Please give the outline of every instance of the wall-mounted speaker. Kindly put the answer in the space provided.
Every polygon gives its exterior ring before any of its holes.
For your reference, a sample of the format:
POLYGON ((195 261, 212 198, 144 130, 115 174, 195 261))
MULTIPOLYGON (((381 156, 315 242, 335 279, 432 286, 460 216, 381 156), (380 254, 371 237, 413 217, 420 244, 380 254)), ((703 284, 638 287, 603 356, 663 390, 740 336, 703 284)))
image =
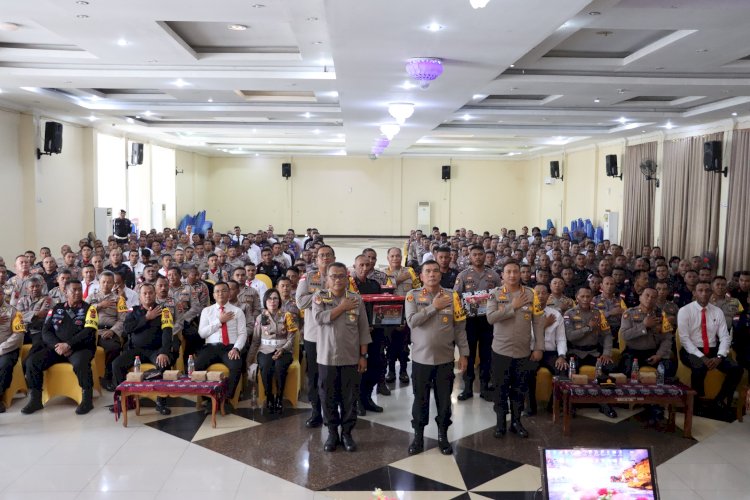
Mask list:
POLYGON ((63 137, 62 135, 63 131, 63 127, 61 123, 49 121, 45 125, 45 130, 43 147, 45 153, 52 154, 61 154, 63 137))
POLYGON ((622 179, 622 174, 618 175, 617 154, 605 155, 605 167, 606 175, 610 177, 617 177, 622 179))
POLYGON ((131 143, 130 160, 130 165, 143 165, 143 155, 144 147, 143 143, 131 143))
POLYGON ((446 181, 451 179, 451 166, 449 165, 443 165, 442 168, 442 180, 446 181))
POLYGON ((291 177, 291 167, 292 167, 291 163, 282 163, 282 176, 286 179, 287 179, 291 177))
POLYGON ((550 177, 554 179, 560 179, 560 165, 559 161, 551 161, 550 164, 550 177))
POLYGON ((709 141, 704 143, 704 169, 707 171, 720 171, 722 163, 722 141, 709 141))

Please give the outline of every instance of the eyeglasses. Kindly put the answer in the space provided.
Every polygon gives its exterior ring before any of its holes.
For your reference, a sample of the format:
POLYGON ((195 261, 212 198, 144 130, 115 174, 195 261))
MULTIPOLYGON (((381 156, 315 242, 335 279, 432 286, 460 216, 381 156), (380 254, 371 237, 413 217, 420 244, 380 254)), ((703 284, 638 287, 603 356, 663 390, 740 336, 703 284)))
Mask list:
POLYGON ((348 277, 347 276, 346 274, 330 274, 329 273, 328 278, 334 281, 343 280, 344 280, 348 277))

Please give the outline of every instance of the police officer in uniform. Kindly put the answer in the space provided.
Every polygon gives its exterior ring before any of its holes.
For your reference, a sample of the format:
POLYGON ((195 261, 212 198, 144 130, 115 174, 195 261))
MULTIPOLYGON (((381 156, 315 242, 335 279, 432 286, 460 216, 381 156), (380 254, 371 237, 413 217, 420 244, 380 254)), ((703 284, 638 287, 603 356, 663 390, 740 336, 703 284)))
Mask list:
MULTIPOLYGON (((13 370, 18 360, 20 353, 20 348, 24 341, 25 327, 23 318, 21 313, 6 302, 4 290, 0 286, 0 394, 1 396, 10 385, 12 381, 13 370)), ((4 413, 7 410, 1 397, 0 400, 0 413, 4 413)))
POLYGON ((609 276, 602 279, 602 293, 594 297, 593 302, 593 307, 603 312, 606 319, 610 327, 610 330, 613 337, 613 346, 617 347, 619 343, 618 340, 622 316, 627 307, 621 296, 615 293, 616 286, 613 278, 609 276))
POLYGON ((174 320, 174 333, 177 334, 181 333, 185 343, 184 358, 185 366, 190 355, 195 354, 198 350, 205 342, 198 333, 198 323, 202 308, 190 285, 183 285, 181 281, 181 269, 177 266, 172 265, 168 268, 167 275, 169 283, 169 296, 173 299, 176 310, 174 320))
POLYGON ((319 325, 317 348, 317 358, 319 374, 319 395, 323 408, 323 416, 330 433, 324 445, 324 451, 334 451, 341 442, 346 450, 353 453, 357 447, 351 433, 357 419, 354 402, 357 397, 356 389, 360 376, 367 368, 367 348, 371 340, 364 303, 359 295, 347 290, 347 270, 345 264, 333 263, 327 269, 327 290, 317 291, 313 298, 312 311, 315 322, 319 325), (341 437, 337 430, 341 426, 341 437))
POLYGON ((122 209, 118 218, 113 221, 113 234, 118 244, 127 243, 128 239, 132 226, 131 222, 126 216, 126 211, 122 209))
POLYGON ((500 285, 500 276, 494 271, 485 267, 485 249, 480 245, 475 245, 470 248, 469 255, 471 262, 471 266, 460 273, 456 279, 454 290, 462 297, 464 308, 467 313, 466 331, 470 350, 467 370, 464 375, 464 389, 458 396, 458 400, 463 401, 473 397, 473 384, 475 377, 474 367, 478 345, 480 358, 480 366, 481 396, 488 401, 492 399, 491 376, 491 361, 493 329, 486 317, 487 301, 489 297, 489 291, 500 285))
POLYGON ((671 358, 673 335, 673 328, 664 312, 656 304, 657 291, 651 287, 647 287, 640 294, 640 305, 626 310, 622 317, 621 334, 625 343, 625 348, 622 354, 623 371, 629 377, 631 373, 633 360, 637 358, 639 366, 651 366, 656 367, 661 362, 665 369, 665 376, 669 378, 674 377, 677 367, 671 358))
POLYGON ((712 294, 710 303, 721 309, 725 316, 729 332, 733 334, 733 326, 738 320, 744 309, 739 300, 727 294, 727 281, 725 277, 719 275, 714 277, 711 283, 712 289, 712 294))
MULTIPOLYGON (((384 377, 383 382, 394 382, 396 378, 396 360, 400 364, 399 378, 402 383, 407 384, 410 380, 407 371, 407 366, 409 355, 409 331, 408 327, 389 328, 386 335, 388 372, 384 377)), ((401 296, 405 296, 407 292, 420 286, 419 280, 412 267, 402 267, 402 254, 400 248, 392 247, 386 252, 389 265, 385 272, 387 278, 385 285, 394 287, 393 294, 401 296)), ((378 386, 378 392, 385 395, 390 395, 390 389, 383 383, 378 386)))
MULTIPOLYGON (((568 355, 575 359, 577 367, 586 366, 594 366, 599 362, 604 374, 610 372, 613 365, 611 354, 613 340, 609 326, 602 312, 592 307, 593 294, 589 288, 580 288, 576 294, 577 306, 570 309, 563 315, 568 346, 568 355)), ((612 419, 617 417, 616 411, 608 404, 602 404, 598 410, 612 419)))
POLYGON ((493 327, 492 354, 492 373, 496 388, 494 409, 497 417, 497 423, 494 435, 498 438, 505 435, 509 397, 511 405, 511 431, 524 438, 528 438, 528 432, 521 423, 521 412, 528 388, 527 383, 530 370, 534 368, 533 362, 539 362, 542 358, 545 342, 544 310, 534 290, 520 285, 520 265, 515 261, 509 261, 502 267, 503 286, 492 289, 487 305, 487 320, 493 327), (532 342, 532 332, 534 341, 533 353, 531 349, 532 342))
POLYGON ((43 344, 41 333, 47 314, 52 304, 52 299, 48 296, 42 293, 43 279, 37 275, 28 280, 27 285, 29 293, 18 300, 15 306, 17 310, 22 313, 23 319, 25 326, 25 332, 24 344, 31 343, 34 352, 42 348, 43 344))
MULTIPOLYGON (((155 287, 150 284, 142 284, 140 291, 140 305, 133 308, 126 316, 124 323, 124 334, 126 338, 126 348, 114 361, 112 367, 114 382, 116 386, 125 380, 128 369, 132 367, 136 356, 143 362, 150 362, 163 370, 167 369, 174 364, 179 347, 173 336, 174 321, 171 310, 167 307, 160 306, 156 301, 155 287)), ((157 396, 156 411, 163 415, 168 415, 172 412, 166 405, 166 398, 157 396)))
POLYGON ((335 256, 333 248, 327 245, 321 245, 318 250, 316 257, 317 270, 308 272, 301 278, 296 291, 296 302, 301 314, 306 316, 304 322, 304 350, 306 362, 307 396, 312 408, 311 415, 304 424, 309 428, 319 427, 323 422, 321 410, 321 402, 319 398, 318 385, 317 343, 318 339, 319 327, 312 314, 307 314, 311 309, 314 293, 326 288, 326 274, 328 266, 334 262, 335 256))
POLYGON ((43 349, 29 355, 26 361, 26 378, 30 394, 30 401, 21 411, 25 414, 31 414, 43 408, 41 397, 43 383, 44 371, 54 364, 68 362, 72 364, 82 390, 82 400, 76 410, 76 414, 85 414, 93 409, 93 375, 91 369, 91 361, 95 354, 98 325, 98 315, 95 307, 82 300, 82 290, 81 281, 71 279, 66 285, 67 302, 55 304, 49 312, 42 331, 43 349))
POLYGON ((119 355, 122 349, 122 341, 124 320, 129 309, 127 306, 125 298, 113 290, 114 284, 114 273, 106 270, 99 279, 99 290, 89 296, 88 302, 97 306, 97 311, 99 315, 98 344, 105 350, 105 368, 102 385, 107 391, 115 391, 116 385, 112 380, 112 363, 119 355))
POLYGON ((437 411, 436 422, 438 426, 438 446, 442 454, 451 454, 453 450, 447 436, 447 430, 451 423, 451 394, 455 377, 454 372, 454 349, 458 345, 459 353, 459 370, 464 373, 468 364, 469 348, 465 331, 465 322, 466 318, 458 293, 440 286, 441 274, 437 262, 428 259, 422 266, 421 276, 424 287, 407 292, 405 303, 405 315, 412 332, 412 370, 414 401, 412 407, 412 426, 414 430, 414 438, 408 449, 408 453, 412 455, 422 452, 424 448, 423 429, 428 423, 430 399, 430 388, 434 390, 437 411))

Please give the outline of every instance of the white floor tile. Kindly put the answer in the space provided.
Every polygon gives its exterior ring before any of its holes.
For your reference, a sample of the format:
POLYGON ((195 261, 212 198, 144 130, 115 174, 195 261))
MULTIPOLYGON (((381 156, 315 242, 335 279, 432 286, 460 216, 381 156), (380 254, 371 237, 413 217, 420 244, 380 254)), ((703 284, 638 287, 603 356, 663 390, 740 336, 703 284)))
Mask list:
POLYGON ((157 492, 128 491, 82 491, 74 500, 153 500, 157 492))
MULTIPOLYGON (((173 470, 175 460, 161 464, 125 463, 105 465, 86 486, 85 490, 102 492, 119 491, 133 491, 156 492, 160 490, 173 470)), ((148 453, 152 450, 144 450, 144 453, 148 453)))
POLYGON ((389 465, 412 473, 424 477, 436 480, 459 489, 465 490, 466 486, 459 468, 453 456, 442 455, 437 447, 417 455, 409 457, 389 465))
POLYGON ((656 470, 657 484, 660 490, 663 488, 669 490, 690 490, 687 486, 674 472, 668 464, 663 464, 659 466, 658 465, 656 470))
POLYGON ((719 463, 683 463, 679 464, 670 464, 670 468, 686 486, 692 490, 711 490, 715 489, 730 490, 737 492, 745 492, 750 491, 750 477, 746 474, 740 471, 732 465, 719 463))
POLYGON ((485 491, 534 491, 541 487, 541 477, 540 468, 525 464, 474 489, 474 491, 480 492, 485 491))
POLYGON ((53 492, 47 491, 43 492, 21 491, 4 491, 0 493, 0 500, 74 500, 77 496, 79 492, 53 492))
POLYGON ((192 445, 176 464, 173 470, 162 487, 162 491, 211 491, 236 492, 246 469, 246 465, 208 450, 192 445))
POLYGON ((249 498, 263 498, 269 491, 273 492, 274 500, 298 499, 303 500, 312 500, 315 496, 315 492, 252 467, 246 466, 235 497, 238 500, 246 500, 249 498))
POLYGON ((89 481, 99 472, 99 466, 75 465, 51 465, 37 464, 27 470, 8 486, 7 491, 11 492, 15 491, 52 492, 77 492, 84 488, 89 481))

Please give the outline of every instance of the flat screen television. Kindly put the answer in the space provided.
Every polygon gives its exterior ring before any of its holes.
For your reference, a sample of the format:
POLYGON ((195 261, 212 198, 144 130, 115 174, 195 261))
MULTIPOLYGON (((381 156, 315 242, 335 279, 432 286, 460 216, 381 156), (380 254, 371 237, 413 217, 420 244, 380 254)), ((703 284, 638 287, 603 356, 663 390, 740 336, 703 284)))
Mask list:
POLYGON ((659 500, 654 462, 650 448, 614 448, 610 449, 590 448, 577 448, 557 449, 545 448, 540 450, 541 462, 543 498, 547 500, 659 500))

